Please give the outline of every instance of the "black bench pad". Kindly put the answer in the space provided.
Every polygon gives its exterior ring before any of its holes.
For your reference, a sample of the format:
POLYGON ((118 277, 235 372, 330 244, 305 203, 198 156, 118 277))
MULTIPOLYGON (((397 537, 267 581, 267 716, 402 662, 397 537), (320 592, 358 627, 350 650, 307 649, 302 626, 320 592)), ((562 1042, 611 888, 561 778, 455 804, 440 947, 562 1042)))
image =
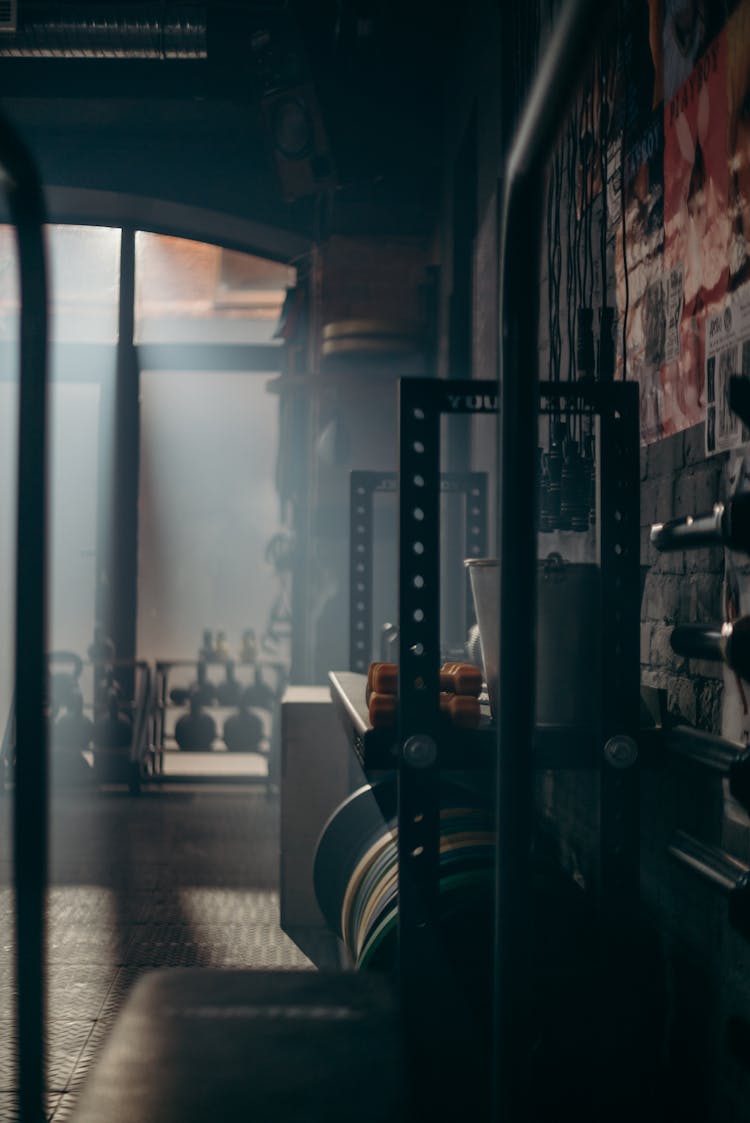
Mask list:
POLYGON ((157 970, 142 978, 131 993, 87 1082, 74 1115, 75 1123, 261 1123, 353 1123, 396 1123, 407 1118, 405 1083, 396 1000, 388 978, 368 974, 196 969, 157 970))

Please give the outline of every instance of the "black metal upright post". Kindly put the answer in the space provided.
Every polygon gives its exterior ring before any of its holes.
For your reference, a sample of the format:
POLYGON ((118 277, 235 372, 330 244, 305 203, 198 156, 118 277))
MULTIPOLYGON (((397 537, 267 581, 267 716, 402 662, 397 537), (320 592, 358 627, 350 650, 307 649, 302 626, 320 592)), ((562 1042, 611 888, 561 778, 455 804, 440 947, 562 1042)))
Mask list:
POLYGON ((350 670, 365 674, 372 658, 373 600, 373 539, 374 495, 375 491, 396 490, 396 474, 354 471, 351 474, 350 499, 350 670))
POLYGON ((499 677, 497 707, 498 753, 496 784, 497 855, 496 860, 494 1013, 495 1066, 493 1070, 493 1089, 496 1118, 504 1123, 519 1123, 529 1117, 528 1067, 530 1056, 530 1036, 527 1018, 529 983, 527 956, 531 933, 529 923, 529 888, 532 829, 533 737, 535 714, 536 586, 536 473, 537 387, 536 364, 531 356, 536 338, 536 296, 530 279, 538 270, 538 233, 535 225, 542 185, 531 182, 523 199, 506 209, 504 228, 504 256, 514 263, 514 278, 501 293, 501 318, 504 325, 498 427, 500 485, 498 490, 499 626, 499 677), (513 295, 516 284, 528 299, 519 310, 513 295))
POLYGON ((438 930, 439 787, 438 742, 439 712, 439 551, 428 549, 426 544, 439 542, 439 414, 434 405, 431 382, 405 378, 400 385, 399 418, 400 465, 399 470, 399 734, 400 752, 398 765, 399 877, 399 963, 402 997, 407 1026, 421 1024, 430 994, 434 998, 438 964, 436 945, 438 930))
MULTIPOLYGON (((105 609, 109 632, 119 659, 134 661, 136 656, 138 521, 140 439, 140 374, 134 336, 135 262, 135 231, 124 227, 121 239, 117 360, 114 393, 112 484, 108 510, 103 514, 107 524, 107 570, 110 576, 108 604, 105 609)), ((134 687, 133 669, 120 669, 123 688, 131 698, 134 687)))
MULTIPOLYGON (((399 613, 398 902, 398 965, 404 1022, 413 1070, 416 1118, 451 1119, 468 1104, 467 1095, 486 1103, 483 1089, 462 1087, 457 1049, 473 1050, 461 1029, 476 1030, 465 1022, 453 969, 441 945, 439 861, 440 827, 439 678, 440 636, 440 421, 442 414, 493 413, 498 409, 494 383, 453 380, 402 379, 400 386, 399 417, 399 613)), ((484 491, 478 486, 467 495, 479 505, 484 491)), ((476 1064, 476 1056, 464 1056, 464 1064, 476 1064)))
POLYGON ((498 557, 500 561, 499 624, 498 754, 496 808, 498 831, 496 886, 493 1116, 503 1123, 520 1123, 530 1115, 530 1099, 527 1075, 531 1041, 526 1023, 528 975, 526 957, 529 940, 528 879, 531 846, 536 612, 536 500, 538 288, 543 187, 546 164, 580 78, 586 56, 595 43, 606 7, 591 0, 570 0, 561 10, 529 95, 506 163, 500 216, 499 419, 498 557))
POLYGON ((640 670, 639 647, 640 605, 639 425, 638 384, 609 385, 600 412, 599 468, 600 482, 600 512, 602 721, 602 750, 600 760, 600 878, 603 966, 607 983, 603 1030, 609 1038, 612 1072, 601 1074, 610 1119, 631 1118, 638 1107, 639 1079, 632 1067, 628 1090, 615 1087, 624 1062, 634 1057, 637 1049, 638 955, 638 928, 640 885, 640 780, 637 742, 640 718, 640 670))
POLYGON ((16 749, 14 805, 14 875, 16 899, 16 953, 19 1078, 19 1117, 22 1123, 40 1123, 44 1118, 45 1050, 45 896, 47 872, 47 831, 48 807, 46 669, 47 603, 47 280, 43 225, 46 217, 41 187, 32 159, 6 120, 0 115, 0 163, 5 173, 3 179, 17 235, 21 298, 15 661, 16 749))

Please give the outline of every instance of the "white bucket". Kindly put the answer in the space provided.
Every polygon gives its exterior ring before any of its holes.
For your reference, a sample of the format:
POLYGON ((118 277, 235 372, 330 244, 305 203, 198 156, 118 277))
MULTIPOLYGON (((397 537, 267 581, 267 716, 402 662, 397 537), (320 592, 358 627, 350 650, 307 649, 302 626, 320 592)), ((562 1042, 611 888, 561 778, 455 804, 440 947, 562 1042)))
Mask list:
MULTIPOLYGON (((559 554, 552 554, 537 565, 536 724, 591 726, 598 724, 600 713, 601 657, 600 620, 600 571, 596 565, 566 562, 559 554)), ((499 673, 499 563, 496 558, 467 559, 480 637, 484 673, 488 688, 492 713, 496 716, 499 673)))

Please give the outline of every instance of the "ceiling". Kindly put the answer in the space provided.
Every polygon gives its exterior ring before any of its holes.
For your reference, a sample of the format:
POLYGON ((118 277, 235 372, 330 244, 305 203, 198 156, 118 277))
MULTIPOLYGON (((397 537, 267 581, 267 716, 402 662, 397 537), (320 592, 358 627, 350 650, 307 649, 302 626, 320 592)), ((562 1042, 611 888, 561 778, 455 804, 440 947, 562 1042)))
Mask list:
POLYGON ((62 191, 70 209, 77 189, 81 189, 81 221, 92 192, 112 201, 122 198, 157 201, 164 224, 171 205, 226 218, 228 225, 244 223, 266 231, 272 242, 274 230, 308 240, 329 233, 428 233, 434 222, 440 176, 444 81, 450 30, 443 6, 421 0, 292 0, 274 3, 94 3, 18 1, 18 32, 0 37, 0 104, 22 133, 37 159, 44 183, 62 191))

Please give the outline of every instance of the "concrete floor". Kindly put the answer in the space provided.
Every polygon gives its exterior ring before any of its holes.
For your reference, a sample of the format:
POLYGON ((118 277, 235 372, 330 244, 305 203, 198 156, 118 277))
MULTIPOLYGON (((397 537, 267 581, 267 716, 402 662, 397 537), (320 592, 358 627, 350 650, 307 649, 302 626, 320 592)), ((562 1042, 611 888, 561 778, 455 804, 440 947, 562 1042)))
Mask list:
MULTIPOLYGON (((312 968, 312 964, 280 929, 278 897, 278 800, 258 788, 191 788, 146 791, 139 797, 99 790, 69 791, 54 796, 51 807, 50 886, 48 904, 48 1118, 60 1123, 69 1118, 80 1090, 131 986, 141 974, 158 967, 312 968)), ((11 800, 6 794, 0 800, 0 1121, 16 1120, 16 1056, 13 1025, 14 1000, 12 867, 9 841, 11 800)))

